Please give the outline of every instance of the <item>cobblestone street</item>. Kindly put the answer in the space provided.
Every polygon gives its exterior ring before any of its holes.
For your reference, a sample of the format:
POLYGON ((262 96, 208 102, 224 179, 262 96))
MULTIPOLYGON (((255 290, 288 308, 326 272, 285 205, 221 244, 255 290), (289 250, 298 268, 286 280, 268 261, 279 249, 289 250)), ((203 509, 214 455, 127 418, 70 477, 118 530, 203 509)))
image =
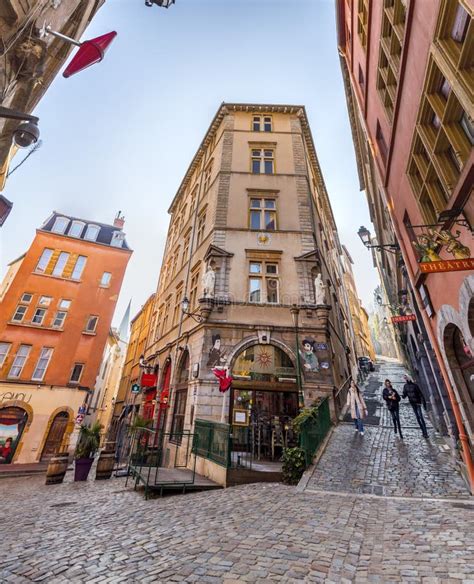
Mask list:
MULTIPOLYGON (((373 415, 382 420, 382 426, 371 425, 364 437, 356 436, 348 424, 337 426, 321 459, 304 489, 274 484, 259 484, 145 501, 141 494, 125 487, 125 478, 102 482, 72 483, 70 475, 66 484, 46 487, 43 476, 0 480, 3 498, 2 553, 0 560, 0 582, 76 582, 226 582, 375 582, 474 583, 474 542, 472 535, 474 504, 448 455, 441 451, 431 428, 429 441, 423 441, 418 428, 407 428, 405 446, 398 444, 375 397, 372 403, 373 415)), ((387 371, 382 369, 369 380, 375 396, 376 386, 387 371)), ((403 426, 413 425, 410 410, 404 406, 403 426)))

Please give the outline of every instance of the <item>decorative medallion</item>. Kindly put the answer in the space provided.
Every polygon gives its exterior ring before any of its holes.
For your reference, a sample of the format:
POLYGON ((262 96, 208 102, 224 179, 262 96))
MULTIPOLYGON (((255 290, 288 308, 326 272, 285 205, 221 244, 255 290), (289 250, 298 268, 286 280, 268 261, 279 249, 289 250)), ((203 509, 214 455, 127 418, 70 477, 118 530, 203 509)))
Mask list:
POLYGON ((271 239, 269 234, 265 233, 258 233, 257 238, 257 245, 262 246, 266 246, 270 244, 271 243, 271 239))

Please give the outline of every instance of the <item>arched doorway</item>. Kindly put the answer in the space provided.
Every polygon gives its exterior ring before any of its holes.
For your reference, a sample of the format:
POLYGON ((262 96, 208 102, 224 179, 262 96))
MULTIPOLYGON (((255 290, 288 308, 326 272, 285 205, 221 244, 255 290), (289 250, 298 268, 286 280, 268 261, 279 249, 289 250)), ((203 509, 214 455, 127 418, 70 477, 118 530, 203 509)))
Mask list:
POLYGON ((65 432, 69 421, 69 412, 63 411, 56 414, 49 428, 48 434, 42 451, 40 461, 43 462, 47 462, 58 452, 64 437, 65 432))
POLYGON ((16 450, 20 442, 23 432, 28 421, 28 415, 26 411, 19 407, 14 406, 8 407, 0 408, 0 464, 8 464, 12 462, 16 450))
POLYGON ((174 402, 173 415, 170 440, 178 444, 181 444, 185 421, 188 388, 189 372, 189 365, 190 361, 189 356, 189 352, 185 350, 179 362, 175 385, 174 396, 174 402))
POLYGON ((157 429, 161 431, 166 427, 167 416, 167 412, 169 405, 169 393, 172 367, 171 366, 171 360, 170 358, 164 363, 161 381, 160 395, 159 400, 159 408, 157 422, 157 429))
POLYGON ((238 463, 244 465, 247 458, 262 461, 279 461, 283 447, 296 445, 296 438, 293 434, 290 422, 299 413, 298 400, 297 372, 294 365, 287 353, 277 346, 269 344, 253 344, 242 350, 236 357, 232 367, 233 380, 230 397, 229 422, 233 427, 233 458, 238 457, 238 463))
POLYGON ((464 338, 460 329, 455 325, 451 323, 446 328, 444 332, 444 345, 448 363, 458 390, 462 408, 469 424, 471 435, 474 431, 474 357, 469 346, 464 338))

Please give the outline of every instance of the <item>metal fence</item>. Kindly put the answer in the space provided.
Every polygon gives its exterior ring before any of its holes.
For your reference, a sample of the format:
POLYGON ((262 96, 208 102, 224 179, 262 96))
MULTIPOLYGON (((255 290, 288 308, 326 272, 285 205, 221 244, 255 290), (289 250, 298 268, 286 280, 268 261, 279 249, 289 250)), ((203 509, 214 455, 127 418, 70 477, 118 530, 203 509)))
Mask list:
POLYGON ((206 420, 196 419, 195 423, 194 432, 196 437, 194 453, 199 456, 210 460, 222 466, 228 468, 230 464, 230 425, 206 420))
POLYGON ((311 464, 315 454, 322 443, 328 432, 331 425, 329 405, 329 399, 325 398, 320 404, 314 414, 302 423, 300 429, 300 447, 305 451, 306 463, 307 467, 311 464))

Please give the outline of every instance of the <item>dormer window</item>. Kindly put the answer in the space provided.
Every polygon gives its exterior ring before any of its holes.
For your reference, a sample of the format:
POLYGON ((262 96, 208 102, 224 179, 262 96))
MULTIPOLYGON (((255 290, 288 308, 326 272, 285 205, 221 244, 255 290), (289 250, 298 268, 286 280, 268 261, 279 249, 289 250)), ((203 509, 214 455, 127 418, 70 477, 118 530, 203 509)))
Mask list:
POLYGON ((121 231, 114 231, 112 237, 110 245, 114 247, 118 247, 119 248, 123 247, 123 243, 125 239, 125 234, 121 231))
POLYGON ((52 232, 62 234, 64 234, 68 225, 70 221, 70 220, 64 217, 56 217, 55 221, 52 228, 52 232))
POLYGON ((83 231, 85 225, 86 224, 80 221, 73 221, 68 233, 69 236, 76 237, 80 237, 83 231))
POLYGON ((87 226, 87 228, 86 232, 84 236, 84 239, 91 241, 96 241, 97 238, 99 233, 100 229, 97 225, 93 225, 91 224, 87 226))

